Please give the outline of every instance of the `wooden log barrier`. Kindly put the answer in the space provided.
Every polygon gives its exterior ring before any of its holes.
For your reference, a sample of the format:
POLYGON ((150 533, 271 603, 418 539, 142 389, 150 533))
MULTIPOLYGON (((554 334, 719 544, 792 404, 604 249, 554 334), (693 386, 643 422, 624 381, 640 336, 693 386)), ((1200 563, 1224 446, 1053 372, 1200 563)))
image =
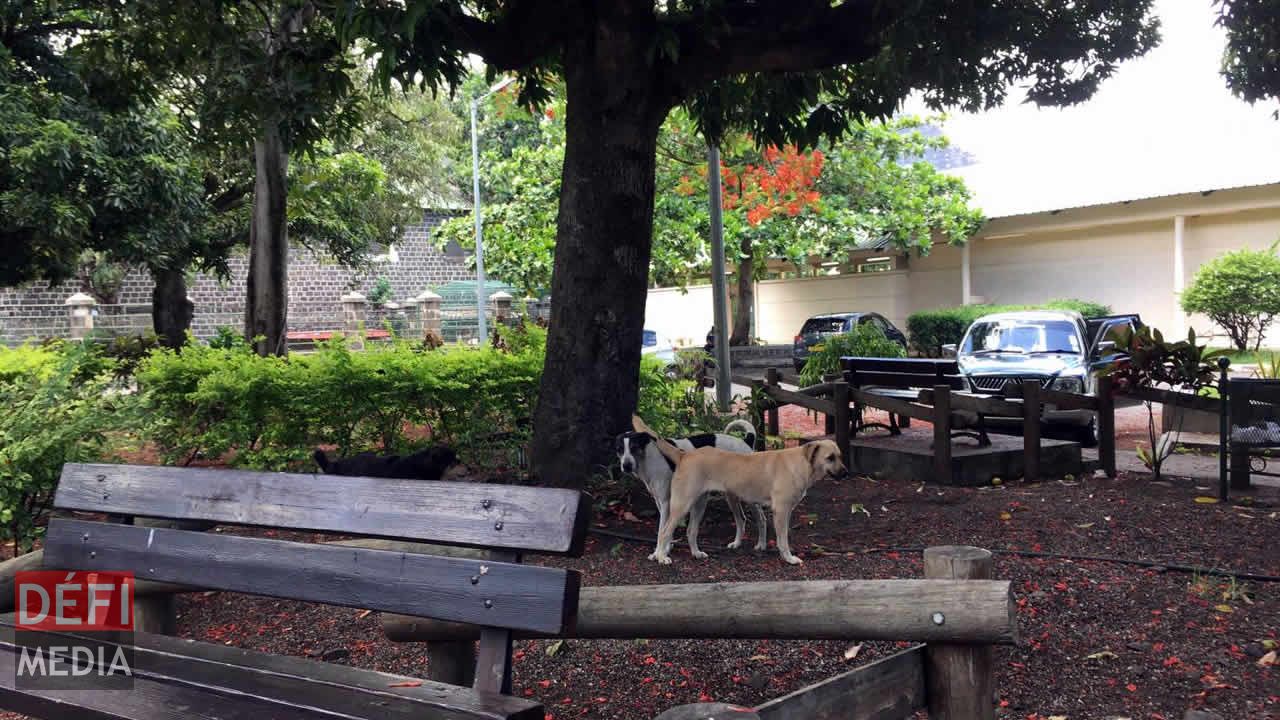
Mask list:
MULTIPOLYGON (((1016 641, 1016 624, 1009 582, 986 580, 873 580, 827 581, 796 581, 584 587, 580 590, 577 628, 561 637, 600 639, 673 638, 885 640, 927 642, 1011 644, 1016 641), (945 623, 935 622, 940 613, 945 623)), ((381 618, 388 638, 394 641, 456 641, 479 638, 477 626, 386 613, 381 618)), ((517 633, 517 637, 533 637, 537 635, 517 633)))

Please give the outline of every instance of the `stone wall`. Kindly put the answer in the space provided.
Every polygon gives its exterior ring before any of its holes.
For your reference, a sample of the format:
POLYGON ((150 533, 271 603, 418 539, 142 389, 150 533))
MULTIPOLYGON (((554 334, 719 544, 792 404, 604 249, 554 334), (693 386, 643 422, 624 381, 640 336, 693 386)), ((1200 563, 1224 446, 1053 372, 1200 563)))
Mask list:
MULTIPOLYGON (((421 224, 408 228, 395 247, 396 261, 384 257, 360 271, 351 271, 301 248, 291 248, 289 258, 289 330, 337 330, 342 324, 341 295, 353 289, 367 296, 379 278, 386 278, 392 287, 393 299, 402 302, 432 286, 474 277, 463 258, 444 254, 430 245, 430 234, 450 213, 428 213, 421 224)), ((77 280, 54 287, 42 282, 19 288, 0 288, 0 342, 14 344, 33 337, 67 336, 69 325, 64 300, 83 288, 77 280)), ((243 322, 245 286, 248 263, 245 255, 230 259, 230 277, 224 282, 211 275, 199 275, 188 291, 195 305, 193 332, 199 337, 210 337, 221 325, 239 329, 243 322)), ((95 327, 114 334, 141 333, 151 328, 150 307, 152 283, 149 273, 140 268, 128 273, 113 303, 96 307, 95 327)))

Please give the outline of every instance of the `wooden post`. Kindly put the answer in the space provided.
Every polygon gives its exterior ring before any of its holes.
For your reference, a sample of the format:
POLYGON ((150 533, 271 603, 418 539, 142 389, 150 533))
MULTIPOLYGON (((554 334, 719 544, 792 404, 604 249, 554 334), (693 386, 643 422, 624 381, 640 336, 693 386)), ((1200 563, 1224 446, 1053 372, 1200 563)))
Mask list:
MULTIPOLYGON (((1228 382, 1229 433, 1235 428, 1250 425, 1250 398, 1244 382, 1232 380, 1228 382)), ((1235 490, 1247 490, 1251 488, 1250 465, 1248 449, 1244 447, 1236 448, 1235 444, 1230 444, 1230 489, 1235 490)))
POLYGON ((1115 427, 1115 409, 1113 391, 1113 379, 1109 376, 1101 376, 1097 382, 1097 397, 1098 403, 1097 416, 1097 431, 1099 438, 1099 457, 1100 467, 1109 478, 1116 478, 1116 465, 1115 446, 1116 442, 1115 427))
POLYGON ((427 645, 428 665, 428 679, 457 686, 468 687, 474 683, 476 662, 475 644, 473 640, 431 641, 427 645))
POLYGON ((934 438, 933 445, 935 468, 935 478, 937 482, 946 485, 952 484, 953 477, 951 449, 951 389, 949 385, 935 385, 934 390, 934 416, 933 420, 934 438))
POLYGON ((1231 362, 1227 357, 1219 358, 1218 365, 1220 372, 1218 388, 1220 397, 1219 416, 1219 499, 1225 501, 1229 499, 1228 468, 1228 459, 1230 444, 1230 428, 1228 420, 1228 409, 1230 404, 1228 370, 1231 362))
MULTIPOLYGON (((925 671, 929 717, 933 720, 993 720, 995 716, 993 697, 993 656, 991 645, 958 645, 929 643, 926 648, 925 671)), ((965 546, 928 547, 924 552, 924 573, 926 578, 959 580, 990 579, 993 571, 992 553, 984 549, 965 546)), ((932 618, 935 623, 945 625, 947 619, 943 613, 934 613, 932 618)))
MULTIPOLYGON (((780 435, 779 410, 778 405, 774 405, 765 412, 766 422, 766 434, 775 437, 780 435)), ((768 368, 766 371, 766 387, 771 386, 776 388, 779 384, 779 374, 777 368, 768 368)))
POLYGON ((836 381, 834 385, 832 398, 835 404, 836 414, 834 418, 835 424, 835 440, 840 450, 846 468, 853 468, 850 442, 851 422, 850 400, 849 385, 843 381, 836 381))
POLYGON ((1022 385, 1024 432, 1024 469, 1023 478, 1027 483, 1039 479, 1041 424, 1041 411, 1040 394, 1041 386, 1039 380, 1023 380, 1022 385))
MULTIPOLYGON (((483 627, 481 633, 478 647, 477 660, 473 688, 480 691, 505 694, 512 694, 513 633, 509 628, 483 627)), ((489 558, 497 562, 518 563, 522 560, 519 553, 502 550, 496 550, 489 553, 489 558)))

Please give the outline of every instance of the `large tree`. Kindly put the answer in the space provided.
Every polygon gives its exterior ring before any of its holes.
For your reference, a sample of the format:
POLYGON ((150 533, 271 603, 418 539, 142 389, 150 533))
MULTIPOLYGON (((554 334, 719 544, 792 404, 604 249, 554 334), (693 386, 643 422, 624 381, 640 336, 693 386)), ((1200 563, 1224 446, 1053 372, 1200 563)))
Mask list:
MULTIPOLYGON (((1272 0, 1215 0, 1219 13, 1218 23, 1226 30, 1227 43, 1224 53, 1222 71, 1228 86, 1234 94, 1252 103, 1280 99, 1280 14, 1272 0)), ((1276 116, 1280 118, 1280 110, 1276 110, 1276 116)))
POLYGON ((493 70, 517 73, 526 101, 540 102, 553 75, 563 78, 567 100, 567 137, 560 198, 547 363, 536 413, 531 469, 547 484, 580 484, 584 470, 607 461, 610 434, 624 428, 635 405, 654 206, 655 152, 659 126, 676 105, 690 106, 706 137, 716 142, 730 123, 749 131, 760 144, 809 146, 822 136, 838 137, 855 118, 890 115, 910 93, 919 93, 929 105, 978 109, 1002 102, 1011 83, 1025 83, 1030 101, 1065 105, 1088 98, 1121 61, 1143 54, 1159 39, 1149 0, 1089 0, 1071 3, 1007 0, 980 3, 864 0, 667 0, 407 0, 401 4, 334 0, 330 10, 342 34, 366 37, 381 75, 439 85, 461 79, 468 54, 480 55, 493 70))

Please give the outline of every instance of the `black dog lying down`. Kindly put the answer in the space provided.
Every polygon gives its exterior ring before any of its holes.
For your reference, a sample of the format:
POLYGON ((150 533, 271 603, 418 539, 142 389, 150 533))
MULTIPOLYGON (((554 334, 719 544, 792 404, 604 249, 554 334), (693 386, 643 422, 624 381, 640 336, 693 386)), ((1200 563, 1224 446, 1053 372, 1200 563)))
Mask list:
POLYGON ((323 473, 334 475, 429 480, 441 480, 448 469, 457 463, 457 455, 451 447, 441 445, 427 448, 408 456, 393 455, 381 456, 366 452, 344 459, 330 460, 323 450, 317 449, 312 455, 323 473))

